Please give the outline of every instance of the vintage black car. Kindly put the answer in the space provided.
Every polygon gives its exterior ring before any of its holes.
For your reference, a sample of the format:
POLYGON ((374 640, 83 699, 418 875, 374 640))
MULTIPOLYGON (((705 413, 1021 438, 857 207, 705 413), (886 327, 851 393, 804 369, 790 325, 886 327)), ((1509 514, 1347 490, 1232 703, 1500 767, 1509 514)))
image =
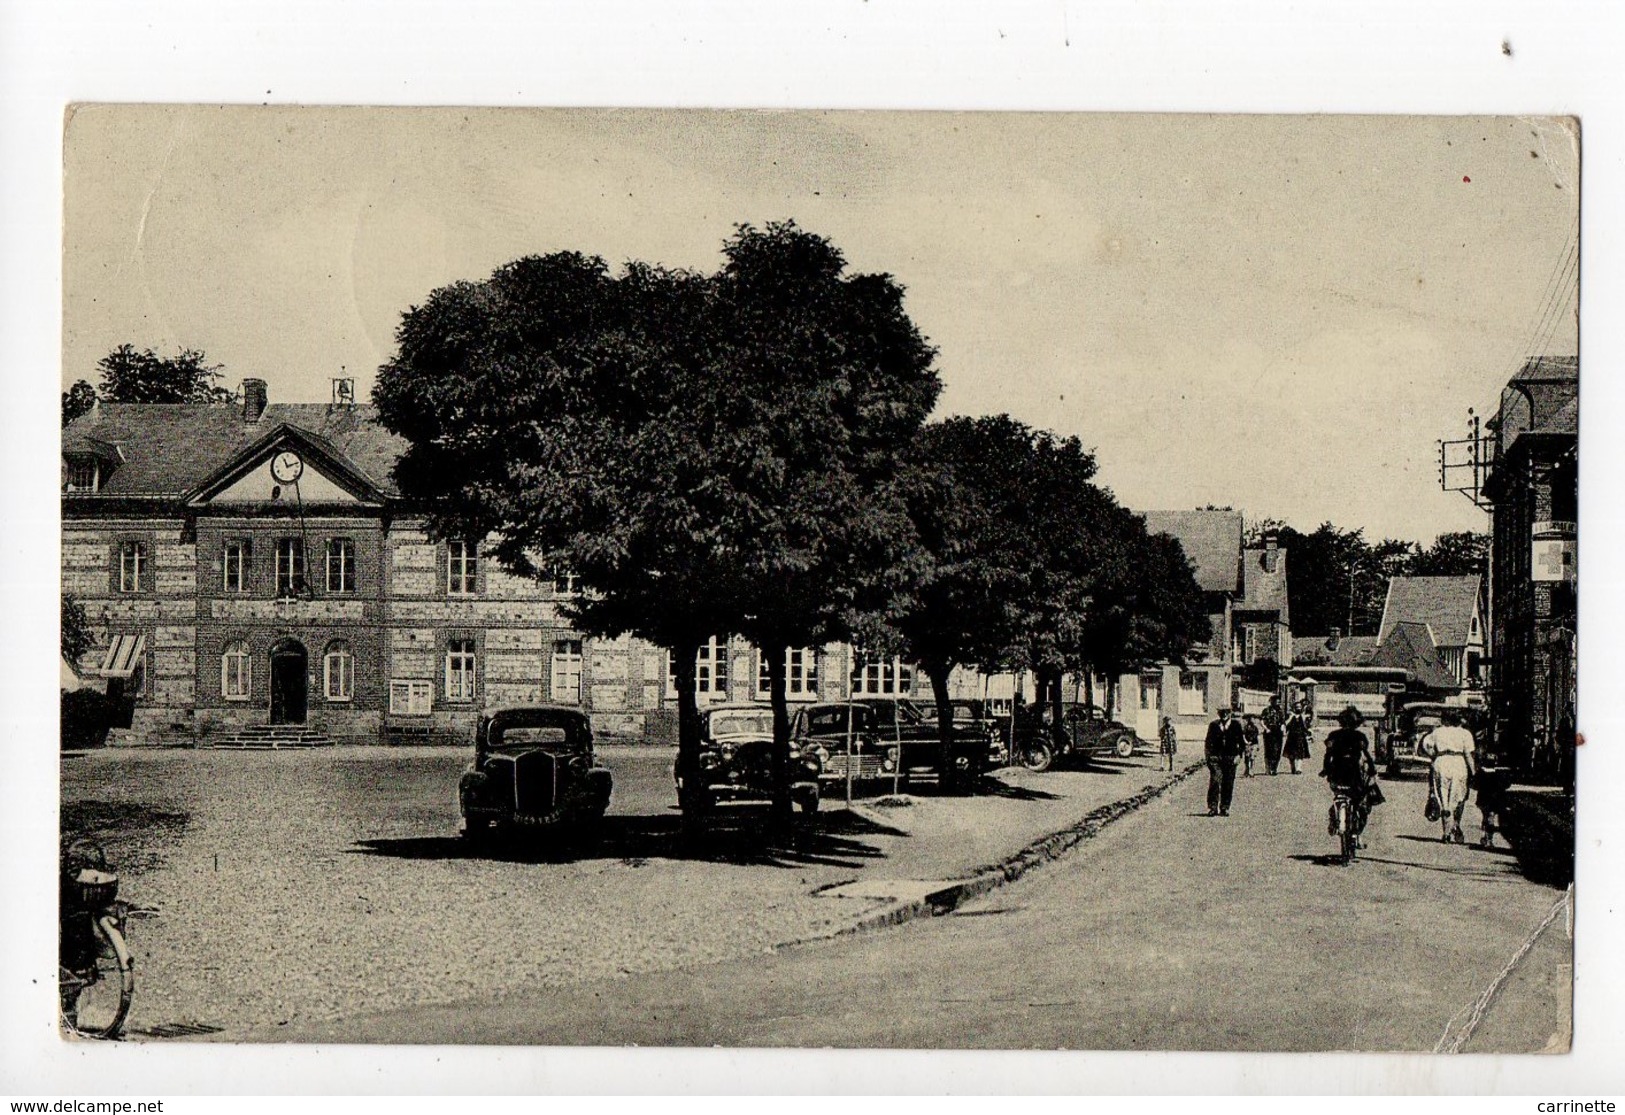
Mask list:
POLYGON ((792 739, 799 755, 816 757, 820 763, 820 780, 826 784, 847 780, 849 768, 854 781, 874 779, 891 775, 895 769, 895 755, 885 755, 877 741, 874 711, 863 704, 822 703, 797 708, 792 723, 792 739))
POLYGON ((1100 707, 1069 702, 1063 705, 1062 731, 1058 742, 1051 726, 1051 706, 1047 703, 1022 706, 1015 718, 1014 731, 1014 759, 1028 769, 1038 772, 1047 771, 1057 758, 1069 756, 1085 760, 1095 754, 1108 754, 1123 758, 1131 756, 1140 744, 1134 731, 1118 721, 1108 718, 1100 707))
MULTIPOLYGON (((756 704, 715 705, 701 710, 700 744, 694 756, 680 756, 675 770, 680 806, 686 816, 708 813, 719 801, 771 803, 774 787, 772 760, 773 718, 771 706, 756 704)), ((816 752, 802 753, 795 738, 791 739, 790 799, 804 812, 817 811, 822 764, 816 752)))
POLYGON ((1378 733, 1374 753, 1375 760, 1387 778, 1398 778, 1407 766, 1426 769, 1433 759, 1420 745, 1427 734, 1442 723, 1445 714, 1453 712, 1474 735, 1476 748, 1481 752, 1480 761, 1484 760, 1483 751, 1489 746, 1488 715, 1478 708, 1441 702, 1416 701, 1404 704, 1397 714, 1394 732, 1378 733))
POLYGON ((596 764, 590 720, 579 708, 563 706, 526 706, 490 710, 480 717, 475 732, 473 762, 461 777, 458 794, 466 838, 477 840, 507 830, 575 830, 585 836, 603 816, 610 801, 612 778, 608 770, 596 764))
POLYGON ((979 776, 1000 760, 1004 750, 995 726, 988 720, 955 717, 945 761, 935 706, 924 707, 906 698, 861 698, 856 702, 874 710, 876 740, 889 761, 900 765, 903 777, 909 779, 928 776, 942 784, 961 783, 979 776))

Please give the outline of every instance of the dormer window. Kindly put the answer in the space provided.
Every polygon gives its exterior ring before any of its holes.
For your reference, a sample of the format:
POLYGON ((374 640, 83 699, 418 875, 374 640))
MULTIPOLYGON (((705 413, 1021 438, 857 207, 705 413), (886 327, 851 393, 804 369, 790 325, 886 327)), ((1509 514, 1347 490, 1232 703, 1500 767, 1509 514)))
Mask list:
POLYGON ((97 492, 99 485, 99 463, 94 457, 74 457, 68 459, 66 487, 66 492, 97 492))

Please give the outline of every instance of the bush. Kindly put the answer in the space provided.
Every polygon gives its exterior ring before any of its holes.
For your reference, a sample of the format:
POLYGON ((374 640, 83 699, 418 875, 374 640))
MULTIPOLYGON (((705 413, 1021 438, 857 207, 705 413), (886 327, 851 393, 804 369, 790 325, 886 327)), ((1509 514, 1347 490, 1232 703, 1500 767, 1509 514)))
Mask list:
POLYGON ((77 749, 102 746, 113 723, 115 703, 104 694, 93 689, 82 689, 77 691, 61 693, 61 708, 60 744, 63 749, 77 749))

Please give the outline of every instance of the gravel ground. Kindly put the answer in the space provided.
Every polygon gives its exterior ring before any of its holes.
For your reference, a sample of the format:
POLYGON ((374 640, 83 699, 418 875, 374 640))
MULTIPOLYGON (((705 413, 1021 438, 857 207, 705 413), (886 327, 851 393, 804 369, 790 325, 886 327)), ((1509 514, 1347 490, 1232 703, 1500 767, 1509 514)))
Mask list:
POLYGON ((340 749, 289 752, 107 751, 63 759, 63 830, 97 834, 124 875, 123 897, 159 913, 131 924, 139 983, 128 1031, 137 1038, 317 1022, 420 1005, 523 995, 527 990, 737 958, 836 930, 881 904, 876 900, 822 898, 815 891, 862 875, 927 878, 965 873, 1080 815, 1095 803, 1136 792, 1155 775, 1128 764, 1117 778, 1060 771, 1041 776, 1012 771, 1001 794, 970 799, 921 799, 908 808, 822 811, 814 832, 792 847, 772 847, 748 826, 725 829, 696 849, 680 845, 666 749, 604 748, 618 785, 603 843, 579 859, 540 848, 476 857, 461 845, 453 791, 466 749, 340 749))

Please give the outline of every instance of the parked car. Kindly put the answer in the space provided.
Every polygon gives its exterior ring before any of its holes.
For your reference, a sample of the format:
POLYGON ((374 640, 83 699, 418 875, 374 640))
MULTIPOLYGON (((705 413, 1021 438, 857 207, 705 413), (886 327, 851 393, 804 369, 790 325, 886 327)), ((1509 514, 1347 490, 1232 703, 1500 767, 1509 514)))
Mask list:
MULTIPOLYGON (((679 803, 686 817, 707 814, 719 801, 771 803, 774 789, 772 758, 773 714, 770 706, 758 704, 716 705, 701 709, 700 743, 695 755, 675 766, 679 803)), ((794 737, 791 741, 791 800, 806 814, 817 810, 822 762, 815 751, 803 752, 794 737)))
POLYGON ((945 770, 937 713, 934 706, 922 706, 906 698, 860 698, 856 703, 867 706, 874 711, 876 739, 891 761, 900 766, 903 778, 934 777, 941 783, 961 782, 978 776, 994 765, 994 758, 1004 750, 993 723, 976 718, 954 716, 945 770))
POLYGON ((459 781, 458 795, 465 836, 473 841, 506 831, 591 830, 604 815, 610 800, 612 781, 610 772, 596 763, 590 719, 577 708, 561 706, 523 706, 489 710, 479 718, 474 735, 474 759, 459 781))
POLYGON ((850 765, 853 780, 869 780, 892 774, 895 770, 896 756, 884 753, 877 737, 875 712, 864 704, 831 703, 803 706, 796 710, 792 724, 792 741, 799 755, 816 757, 820 763, 820 781, 826 785, 846 779, 850 765))
POLYGON ((1489 746, 1487 717, 1484 710, 1473 707, 1434 702, 1411 702, 1402 706, 1397 715, 1394 731, 1385 735, 1380 732, 1374 748, 1375 761, 1388 778, 1398 777, 1406 767, 1427 768, 1433 759, 1422 750, 1420 741, 1434 728, 1440 725, 1445 711, 1453 711, 1461 717, 1461 723, 1473 733, 1476 746, 1481 752, 1489 746))
POLYGON ((974 729, 985 733, 992 742, 989 752, 988 764, 990 768, 1002 767, 1009 762, 1007 735, 1002 725, 1007 719, 993 715, 985 700, 956 698, 950 700, 956 731, 974 729))
POLYGON ((1013 759, 1029 770, 1041 772, 1049 769, 1058 758, 1070 756, 1085 758, 1101 753, 1127 759, 1141 745, 1134 731, 1117 720, 1109 719, 1099 706, 1070 703, 1063 704, 1063 731, 1058 744, 1051 726, 1051 708, 1047 703, 1024 706, 1015 718, 1013 759))

